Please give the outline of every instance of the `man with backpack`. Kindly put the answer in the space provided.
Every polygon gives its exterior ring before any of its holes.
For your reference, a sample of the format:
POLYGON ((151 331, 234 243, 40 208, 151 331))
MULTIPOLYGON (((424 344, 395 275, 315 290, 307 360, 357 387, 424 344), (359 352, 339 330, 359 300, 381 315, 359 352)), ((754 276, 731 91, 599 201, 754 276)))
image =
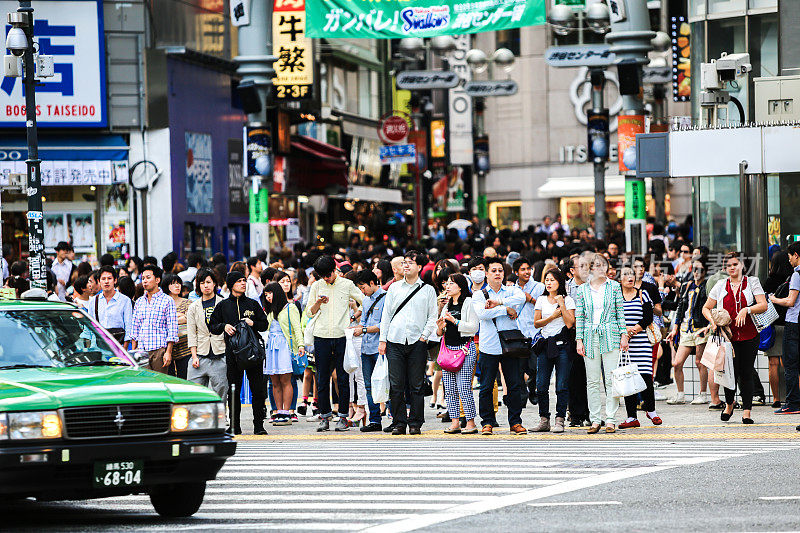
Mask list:
POLYGON ((252 395, 254 435, 266 435, 263 425, 266 414, 265 401, 266 391, 263 373, 264 350, 259 332, 267 331, 269 320, 258 302, 244 295, 248 285, 242 272, 232 271, 227 275, 226 284, 231 292, 230 297, 217 304, 209 319, 208 330, 213 335, 225 334, 226 357, 232 402, 232 427, 234 434, 241 434, 240 418, 241 408, 240 392, 244 375, 246 373, 252 395), (249 340, 249 346, 240 346, 242 339, 249 340))

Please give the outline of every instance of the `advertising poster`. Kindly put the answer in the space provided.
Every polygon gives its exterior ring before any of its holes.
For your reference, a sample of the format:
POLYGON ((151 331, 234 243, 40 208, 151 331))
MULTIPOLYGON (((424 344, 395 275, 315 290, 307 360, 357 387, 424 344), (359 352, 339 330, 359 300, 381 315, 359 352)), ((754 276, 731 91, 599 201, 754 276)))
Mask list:
POLYGON ((187 212, 192 214, 213 213, 212 144, 211 134, 190 132, 185 132, 186 152, 186 206, 187 212))
POLYGON ((691 96, 691 27, 687 17, 686 2, 672 2, 669 4, 670 32, 672 44, 672 89, 674 101, 689 101, 691 96))
POLYGON ((313 61, 311 40, 306 37, 306 19, 305 4, 303 0, 275 0, 273 15, 273 35, 274 39, 273 52, 274 56, 278 58, 274 65, 276 76, 272 81, 275 86, 275 96, 279 99, 289 99, 294 100, 310 98, 312 94, 314 65, 313 61))
POLYGON ((384 39, 414 37, 430 37, 438 35, 456 35, 541 25, 545 23, 545 0, 487 0, 476 2, 461 0, 416 0, 413 4, 409 2, 375 2, 371 0, 306 0, 306 10, 308 21, 308 38, 363 38, 384 39))
POLYGON ((462 212, 465 210, 463 168, 459 166, 452 168, 448 175, 448 184, 446 210, 448 212, 462 212))
POLYGON ((243 143, 242 139, 228 139, 228 184, 229 214, 245 216, 248 214, 248 191, 247 182, 243 174, 243 143))
POLYGON ((129 248, 127 241, 127 230, 129 223, 129 209, 128 205, 129 191, 127 184, 119 184, 109 187, 104 199, 103 212, 103 221, 101 234, 103 253, 109 253, 116 259, 124 258, 128 252, 129 248))
POLYGON ((70 243, 77 253, 95 253, 95 236, 94 217, 93 212, 48 212, 44 214, 45 252, 53 254, 55 246, 62 241, 70 243))
POLYGON ((433 120, 430 122, 431 140, 431 159, 442 159, 446 157, 445 146, 445 124, 444 120, 433 120))
POLYGON ((630 161, 635 160, 635 152, 636 134, 645 133, 645 119, 643 115, 618 115, 618 155, 619 170, 621 174, 634 171, 626 166, 625 161, 630 161))

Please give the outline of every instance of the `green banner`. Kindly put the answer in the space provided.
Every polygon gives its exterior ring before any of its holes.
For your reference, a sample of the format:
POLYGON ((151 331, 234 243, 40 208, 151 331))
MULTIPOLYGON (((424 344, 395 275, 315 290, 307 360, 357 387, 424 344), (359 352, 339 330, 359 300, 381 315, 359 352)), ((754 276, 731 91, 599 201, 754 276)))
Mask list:
POLYGON ((545 23, 545 0, 416 0, 412 3, 408 0, 390 0, 382 2, 371 0, 306 0, 307 36, 314 38, 372 38, 381 39, 415 37, 431 37, 439 35, 456 35, 541 25, 545 23))
POLYGON ((625 218, 628 220, 642 220, 646 219, 646 192, 645 181, 641 179, 637 179, 625 178, 625 218))
POLYGON ((269 191, 265 188, 260 188, 256 195, 251 188, 249 192, 249 219, 250 223, 269 223, 268 212, 269 191))

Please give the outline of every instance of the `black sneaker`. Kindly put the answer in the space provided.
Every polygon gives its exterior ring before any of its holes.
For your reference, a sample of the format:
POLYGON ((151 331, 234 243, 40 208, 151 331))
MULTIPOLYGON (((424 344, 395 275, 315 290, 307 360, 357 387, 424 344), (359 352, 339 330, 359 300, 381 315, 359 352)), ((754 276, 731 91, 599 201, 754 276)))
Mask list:
POLYGON ((381 424, 375 423, 370 423, 360 428, 361 433, 362 432, 380 432, 382 429, 381 424))
POLYGON ((391 424, 384 428, 383 427, 383 432, 387 433, 391 433, 393 431, 394 425, 395 424, 391 424))
POLYGON ((261 423, 255 423, 254 426, 254 435, 267 435, 267 431, 265 430, 263 426, 263 422, 261 423))

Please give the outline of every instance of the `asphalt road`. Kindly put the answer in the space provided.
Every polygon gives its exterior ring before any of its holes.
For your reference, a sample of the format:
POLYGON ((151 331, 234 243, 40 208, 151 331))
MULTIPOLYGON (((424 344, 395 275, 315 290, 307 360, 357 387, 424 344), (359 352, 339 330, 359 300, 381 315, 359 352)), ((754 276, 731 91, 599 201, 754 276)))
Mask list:
POLYGON ((595 438, 566 441, 539 441, 528 438, 458 439, 389 438, 385 439, 298 439, 242 441, 236 457, 225 466, 218 480, 210 483, 204 505, 192 519, 164 521, 153 512, 146 496, 75 502, 42 503, 29 501, 0 504, 3 531, 185 531, 198 530, 373 531, 576 531, 788 531, 800 529, 800 478, 797 474, 800 443, 796 440, 636 440, 595 438))

